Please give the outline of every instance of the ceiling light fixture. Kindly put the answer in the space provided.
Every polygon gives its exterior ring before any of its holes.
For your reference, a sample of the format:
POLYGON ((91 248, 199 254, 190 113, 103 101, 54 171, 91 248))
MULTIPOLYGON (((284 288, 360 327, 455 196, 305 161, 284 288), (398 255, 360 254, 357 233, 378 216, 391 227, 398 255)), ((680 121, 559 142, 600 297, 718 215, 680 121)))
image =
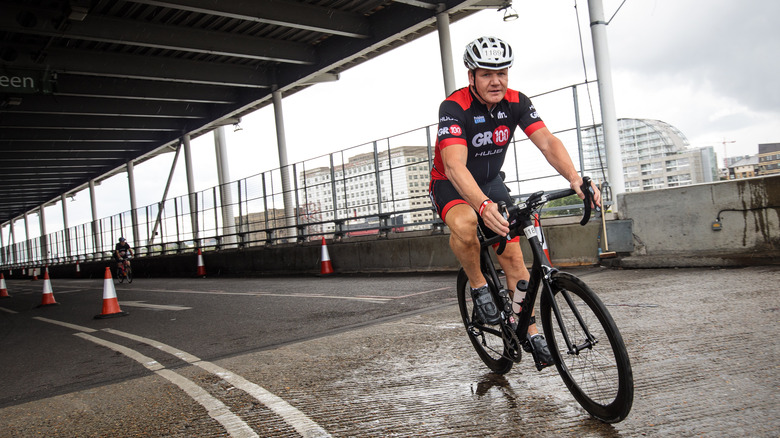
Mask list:
POLYGON ((499 12, 503 10, 504 12, 503 21, 507 22, 515 20, 519 18, 519 16, 516 11, 512 7, 512 2, 507 0, 498 10, 499 12))

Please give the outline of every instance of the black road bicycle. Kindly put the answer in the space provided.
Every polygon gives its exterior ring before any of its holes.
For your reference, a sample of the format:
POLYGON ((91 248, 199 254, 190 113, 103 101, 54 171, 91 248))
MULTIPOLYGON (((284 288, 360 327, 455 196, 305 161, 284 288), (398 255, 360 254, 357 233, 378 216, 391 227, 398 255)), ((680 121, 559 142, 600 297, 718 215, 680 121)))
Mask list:
POLYGON ((128 284, 132 283, 133 277, 132 267, 129 262, 130 256, 124 256, 120 265, 119 263, 116 269, 116 277, 120 284, 127 280, 128 284))
MULTIPOLYGON (((547 259, 535 228, 534 217, 546 202, 575 194, 573 189, 545 192, 536 192, 525 200, 509 206, 500 206, 510 220, 510 232, 508 237, 496 236, 487 240, 478 229, 481 246, 481 267, 495 302, 502 311, 500 321, 494 325, 482 324, 476 319, 468 279, 463 268, 459 272, 457 282, 457 295, 462 318, 471 343, 484 363, 494 372, 500 374, 507 373, 516 362, 520 362, 523 348, 528 349, 526 335, 537 296, 541 294, 539 310, 543 331, 558 372, 571 393, 584 409, 597 419, 609 423, 619 422, 626 418, 632 407, 634 387, 631 365, 623 340, 613 319, 600 299, 583 281, 573 275, 553 268, 547 259), (527 292, 517 319, 517 327, 514 331, 510 322, 514 317, 510 292, 504 288, 489 252, 491 245, 499 244, 496 252, 501 255, 508 239, 525 233, 530 245, 533 260, 527 292)), ((584 178, 585 207, 581 225, 585 225, 590 219, 592 195, 589 178, 584 178)))

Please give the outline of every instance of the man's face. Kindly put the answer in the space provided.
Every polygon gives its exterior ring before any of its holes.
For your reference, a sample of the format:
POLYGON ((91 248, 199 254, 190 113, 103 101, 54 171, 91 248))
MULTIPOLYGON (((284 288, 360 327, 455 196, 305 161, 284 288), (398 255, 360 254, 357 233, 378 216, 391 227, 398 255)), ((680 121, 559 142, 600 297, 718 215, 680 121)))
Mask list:
POLYGON ((478 96, 482 98, 488 106, 492 106, 501 101, 507 92, 508 80, 508 69, 494 70, 490 70, 479 68, 470 75, 470 85, 476 88, 478 96))

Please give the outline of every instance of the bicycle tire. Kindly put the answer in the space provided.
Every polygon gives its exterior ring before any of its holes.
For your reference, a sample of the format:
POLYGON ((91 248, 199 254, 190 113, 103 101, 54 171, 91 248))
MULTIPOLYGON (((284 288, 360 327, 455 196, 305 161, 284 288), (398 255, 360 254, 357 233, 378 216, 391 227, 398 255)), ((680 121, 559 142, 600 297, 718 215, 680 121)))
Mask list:
POLYGON ((133 282, 133 277, 132 266, 127 266, 125 270, 125 275, 129 284, 133 282))
MULTIPOLYGON (((507 354, 502 336, 498 325, 486 327, 485 329, 478 329, 472 326, 473 306, 473 302, 471 296, 471 288, 464 270, 460 268, 457 281, 457 295, 461 316, 468 336, 474 348, 481 359, 492 372, 499 374, 504 374, 510 371, 514 362, 507 358, 507 354)), ((489 288, 496 289, 490 280, 488 280, 489 288)))
POLYGON ((569 354, 548 294, 543 294, 540 306, 541 319, 548 346, 555 361, 557 370, 570 392, 585 410, 596 418, 607 423, 616 423, 626 418, 632 407, 634 389, 631 365, 622 337, 613 319, 604 305, 595 293, 583 282, 571 274, 558 272, 550 279, 554 298, 560 310, 561 318, 573 345, 582 345, 587 338, 565 297, 567 293, 591 333, 599 342, 590 348, 586 347, 575 354, 569 354))
POLYGON ((124 281, 124 276, 121 268, 117 267, 116 270, 117 281, 120 283, 123 283, 124 281))

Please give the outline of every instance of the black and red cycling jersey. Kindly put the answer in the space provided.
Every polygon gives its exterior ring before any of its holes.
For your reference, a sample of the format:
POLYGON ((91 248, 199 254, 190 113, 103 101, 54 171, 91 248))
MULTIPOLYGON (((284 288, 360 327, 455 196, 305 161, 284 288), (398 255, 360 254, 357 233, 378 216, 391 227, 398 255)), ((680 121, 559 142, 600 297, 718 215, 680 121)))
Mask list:
POLYGON ((446 180, 441 153, 442 148, 455 144, 467 145, 468 150, 467 167, 477 183, 481 185, 493 180, 499 173, 503 164, 510 140, 514 134, 516 127, 520 126, 527 136, 545 126, 528 97, 517 91, 508 89, 503 100, 490 111, 480 102, 469 88, 463 88, 454 92, 440 105, 438 131, 435 149, 434 165, 431 171, 431 180, 446 180))

